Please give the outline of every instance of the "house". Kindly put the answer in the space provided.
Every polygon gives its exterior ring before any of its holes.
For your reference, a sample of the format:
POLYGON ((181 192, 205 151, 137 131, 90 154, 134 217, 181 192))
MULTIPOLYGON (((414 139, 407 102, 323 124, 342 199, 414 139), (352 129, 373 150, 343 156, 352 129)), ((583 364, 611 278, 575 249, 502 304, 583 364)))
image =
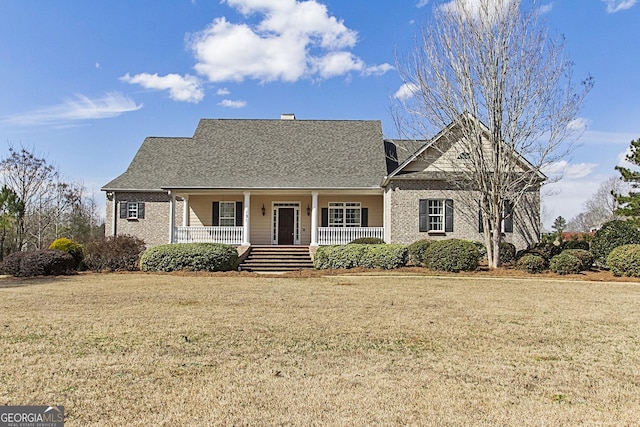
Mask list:
MULTIPOLYGON (((398 155, 401 141, 384 140, 380 121, 350 120, 297 120, 294 115, 282 115, 279 120, 201 119, 191 138, 148 137, 143 143, 126 171, 103 187, 107 196, 106 235, 129 234, 141 237, 149 246, 171 242, 221 242, 239 246, 262 245, 291 245, 312 246, 347 243, 359 237, 379 237, 390 243, 407 243, 426 238, 459 238, 481 241, 477 206, 469 206, 461 191, 447 177, 448 169, 445 160, 455 154, 456 144, 452 142, 453 129, 446 129, 411 155, 398 155), (444 151, 440 142, 447 140, 448 148, 444 151)), ((539 190, 531 192, 530 202, 536 209, 526 215, 516 211, 505 223, 505 239, 520 248, 538 239, 539 209, 539 190)))

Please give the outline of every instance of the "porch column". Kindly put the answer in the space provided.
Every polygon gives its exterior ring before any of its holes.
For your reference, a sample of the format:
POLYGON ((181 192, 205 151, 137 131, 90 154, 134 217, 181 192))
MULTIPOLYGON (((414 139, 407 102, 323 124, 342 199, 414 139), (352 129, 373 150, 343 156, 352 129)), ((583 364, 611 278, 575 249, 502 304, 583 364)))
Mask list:
POLYGON ((183 217, 182 226, 185 227, 189 226, 189 195, 184 195, 183 198, 183 217))
POLYGON ((317 234, 318 224, 317 224, 318 192, 312 192, 312 200, 311 223, 311 241, 310 246, 318 246, 317 239, 317 234))
POLYGON ((169 243, 174 243, 175 218, 175 208, 176 200, 175 193, 172 191, 170 189, 168 193, 170 197, 169 225, 169 243))
MULTIPOLYGON (((118 213, 117 200, 116 193, 114 192, 113 191, 111 196, 112 202, 112 235, 115 236, 117 235, 117 218, 118 213)), ((108 196, 108 191, 107 193, 107 198, 108 196)))
POLYGON ((243 192, 244 196, 244 202, 243 207, 244 205, 243 222, 243 237, 242 246, 250 246, 249 238, 250 230, 250 192, 243 192))

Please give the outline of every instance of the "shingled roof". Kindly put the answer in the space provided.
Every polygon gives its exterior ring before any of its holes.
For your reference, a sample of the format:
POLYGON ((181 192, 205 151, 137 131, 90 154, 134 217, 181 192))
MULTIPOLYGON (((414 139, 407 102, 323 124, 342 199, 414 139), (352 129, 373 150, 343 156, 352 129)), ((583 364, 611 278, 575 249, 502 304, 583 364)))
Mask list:
POLYGON ((103 187, 104 191, 180 189, 299 189, 379 188, 386 171, 385 153, 380 121, 202 119, 192 138, 146 138, 126 171, 103 187))

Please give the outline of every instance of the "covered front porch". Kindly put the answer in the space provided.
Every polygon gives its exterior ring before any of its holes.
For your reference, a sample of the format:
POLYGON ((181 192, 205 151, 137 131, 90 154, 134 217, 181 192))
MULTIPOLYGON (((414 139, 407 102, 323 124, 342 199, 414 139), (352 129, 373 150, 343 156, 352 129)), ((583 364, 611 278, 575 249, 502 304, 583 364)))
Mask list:
POLYGON ((381 190, 366 189, 362 190, 305 191, 301 190, 278 191, 268 190, 237 191, 229 190, 171 190, 170 243, 212 242, 242 246, 259 245, 299 245, 312 246, 348 243, 358 238, 369 237, 385 239, 384 222, 383 195, 381 190), (175 215, 177 203, 183 203, 181 222, 175 215))

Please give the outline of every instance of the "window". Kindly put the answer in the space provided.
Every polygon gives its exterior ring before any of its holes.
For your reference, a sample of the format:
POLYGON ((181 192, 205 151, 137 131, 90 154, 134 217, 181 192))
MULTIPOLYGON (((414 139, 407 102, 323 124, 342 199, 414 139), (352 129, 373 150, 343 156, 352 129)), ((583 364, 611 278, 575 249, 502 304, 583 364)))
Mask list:
POLYGON ((444 231, 444 200, 427 200, 428 215, 427 222, 427 227, 428 231, 444 231))
POLYGON ((432 232, 436 233, 453 232, 453 200, 449 199, 421 199, 419 202, 419 232, 432 232))
POLYGON ((235 202, 220 202, 219 207, 219 226, 227 226, 231 227, 235 226, 235 222, 236 214, 235 210, 236 204, 235 202))
POLYGON ((329 209, 328 213, 329 217, 329 227, 361 227, 362 223, 362 217, 361 204, 358 202, 333 202, 329 204, 329 209))
POLYGON ((133 202, 122 201, 120 204, 120 213, 119 217, 123 219, 133 220, 144 219, 145 215, 145 207, 143 202, 133 202))
POLYGON ((212 205, 212 226, 235 227, 239 227, 243 225, 243 203, 239 201, 214 201, 212 205))

